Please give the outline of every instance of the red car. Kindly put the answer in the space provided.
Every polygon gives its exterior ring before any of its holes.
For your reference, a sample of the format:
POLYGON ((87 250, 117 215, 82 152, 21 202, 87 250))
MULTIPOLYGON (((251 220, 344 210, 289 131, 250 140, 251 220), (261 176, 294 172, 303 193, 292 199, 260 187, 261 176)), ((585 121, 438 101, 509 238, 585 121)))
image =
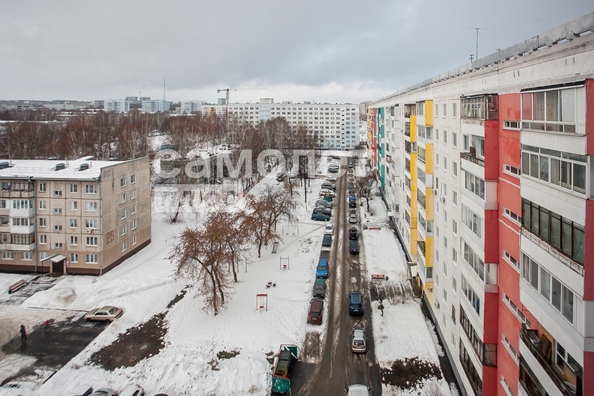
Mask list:
POLYGON ((317 298, 310 300, 310 305, 307 319, 307 323, 316 324, 322 324, 323 308, 324 300, 317 298))

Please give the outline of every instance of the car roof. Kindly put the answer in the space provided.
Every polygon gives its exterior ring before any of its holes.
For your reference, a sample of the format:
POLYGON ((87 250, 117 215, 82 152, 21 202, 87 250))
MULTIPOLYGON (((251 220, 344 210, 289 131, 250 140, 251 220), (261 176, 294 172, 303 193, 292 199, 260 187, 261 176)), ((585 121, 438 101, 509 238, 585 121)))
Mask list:
POLYGON ((327 259, 323 258, 321 258, 318 263, 318 265, 321 265, 326 266, 327 264, 327 259))
POLYGON ((353 333, 354 338, 359 338, 363 339, 364 337, 364 331, 361 329, 355 329, 354 328, 353 333))
POLYGON ((354 240, 350 241, 350 244, 351 246, 356 245, 358 246, 358 241, 354 240))

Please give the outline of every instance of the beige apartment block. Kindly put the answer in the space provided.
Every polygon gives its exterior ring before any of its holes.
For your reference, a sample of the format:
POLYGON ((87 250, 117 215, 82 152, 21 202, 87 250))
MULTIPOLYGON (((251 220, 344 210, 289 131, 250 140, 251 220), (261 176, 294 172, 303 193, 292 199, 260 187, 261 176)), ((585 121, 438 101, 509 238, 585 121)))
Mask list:
POLYGON ((90 156, 72 161, 46 160, 0 160, 0 271, 20 272, 89 274, 100 275, 113 268, 149 244, 151 240, 151 218, 149 161, 148 157, 126 161, 96 161, 90 156))

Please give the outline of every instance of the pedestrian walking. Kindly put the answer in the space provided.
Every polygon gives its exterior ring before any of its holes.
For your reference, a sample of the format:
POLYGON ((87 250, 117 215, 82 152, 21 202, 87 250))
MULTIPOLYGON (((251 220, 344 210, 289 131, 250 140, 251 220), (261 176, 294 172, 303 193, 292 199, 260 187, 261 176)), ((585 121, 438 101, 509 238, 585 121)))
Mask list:
POLYGON ((384 306, 383 305, 381 300, 378 307, 378 308, 381 312, 381 316, 383 317, 384 306))
POLYGON ((25 327, 26 326, 22 325, 20 327, 21 340, 27 340, 27 336, 25 327))

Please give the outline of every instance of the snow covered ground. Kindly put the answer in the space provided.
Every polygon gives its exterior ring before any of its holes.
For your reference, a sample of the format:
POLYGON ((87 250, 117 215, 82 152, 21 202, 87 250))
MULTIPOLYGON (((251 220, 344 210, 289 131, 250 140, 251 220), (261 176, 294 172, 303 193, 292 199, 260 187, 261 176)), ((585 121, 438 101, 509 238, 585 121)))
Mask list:
MULTIPOLYGON (((239 281, 225 310, 217 316, 203 312, 201 300, 190 293, 170 309, 166 317, 168 331, 165 337, 165 347, 156 355, 141 361, 134 366, 109 371, 88 362, 92 354, 115 341, 119 334, 166 310, 167 305, 186 285, 186 281, 174 278, 174 264, 166 260, 176 235, 197 220, 193 213, 184 213, 182 223, 167 224, 164 212, 153 213, 152 243, 137 254, 101 277, 67 275, 62 277, 51 289, 36 293, 21 305, 0 305, 0 340, 2 344, 18 335, 18 327, 22 322, 29 328, 50 318, 57 320, 103 305, 113 305, 125 308, 125 314, 106 328, 97 338, 44 384, 20 382, 20 388, 0 387, 0 395, 78 395, 89 387, 108 387, 120 392, 131 382, 140 385, 151 395, 160 392, 176 395, 226 395, 235 394, 268 395, 270 391, 270 368, 266 353, 277 352, 281 343, 302 344, 308 331, 324 331, 324 327, 305 324, 325 222, 310 221, 310 210, 318 195, 308 194, 308 205, 302 202, 297 211, 298 227, 283 225, 283 240, 276 254, 267 249, 259 260, 253 253, 248 265, 240 268, 239 281), (239 350, 238 355, 230 359, 218 359, 217 352, 239 350), (257 293, 268 293, 267 310, 258 308, 265 302, 256 298, 257 293), (281 269, 281 258, 289 257, 288 269, 281 269), (265 288, 268 282, 276 283, 275 287, 265 288)), ((438 363, 438 352, 434 332, 423 316, 417 301, 410 299, 395 305, 385 304, 383 318, 377 309, 372 310, 377 359, 382 367, 389 367, 394 360, 417 356, 421 359, 438 363)), ((379 230, 364 230, 362 251, 368 274, 381 273, 388 275, 390 279, 406 281, 406 262, 393 232, 385 226, 385 209, 380 198, 376 196, 371 202, 376 215, 363 217, 366 206, 360 207, 362 222, 382 226, 379 230)), ((33 357, 0 356, 0 382, 30 364, 33 357)), ((0 274, 0 289, 5 290, 23 275, 0 274)), ((417 395, 419 390, 402 391, 384 386, 383 395, 417 395)), ((450 394, 447 383, 443 379, 437 383, 445 396, 450 394)), ((316 193, 324 179, 312 180, 311 189, 316 193)), ((276 183, 274 171, 260 183, 276 183)), ((356 171, 358 175, 366 174, 362 158, 356 171)), ((251 192, 257 194, 259 183, 251 192)))

